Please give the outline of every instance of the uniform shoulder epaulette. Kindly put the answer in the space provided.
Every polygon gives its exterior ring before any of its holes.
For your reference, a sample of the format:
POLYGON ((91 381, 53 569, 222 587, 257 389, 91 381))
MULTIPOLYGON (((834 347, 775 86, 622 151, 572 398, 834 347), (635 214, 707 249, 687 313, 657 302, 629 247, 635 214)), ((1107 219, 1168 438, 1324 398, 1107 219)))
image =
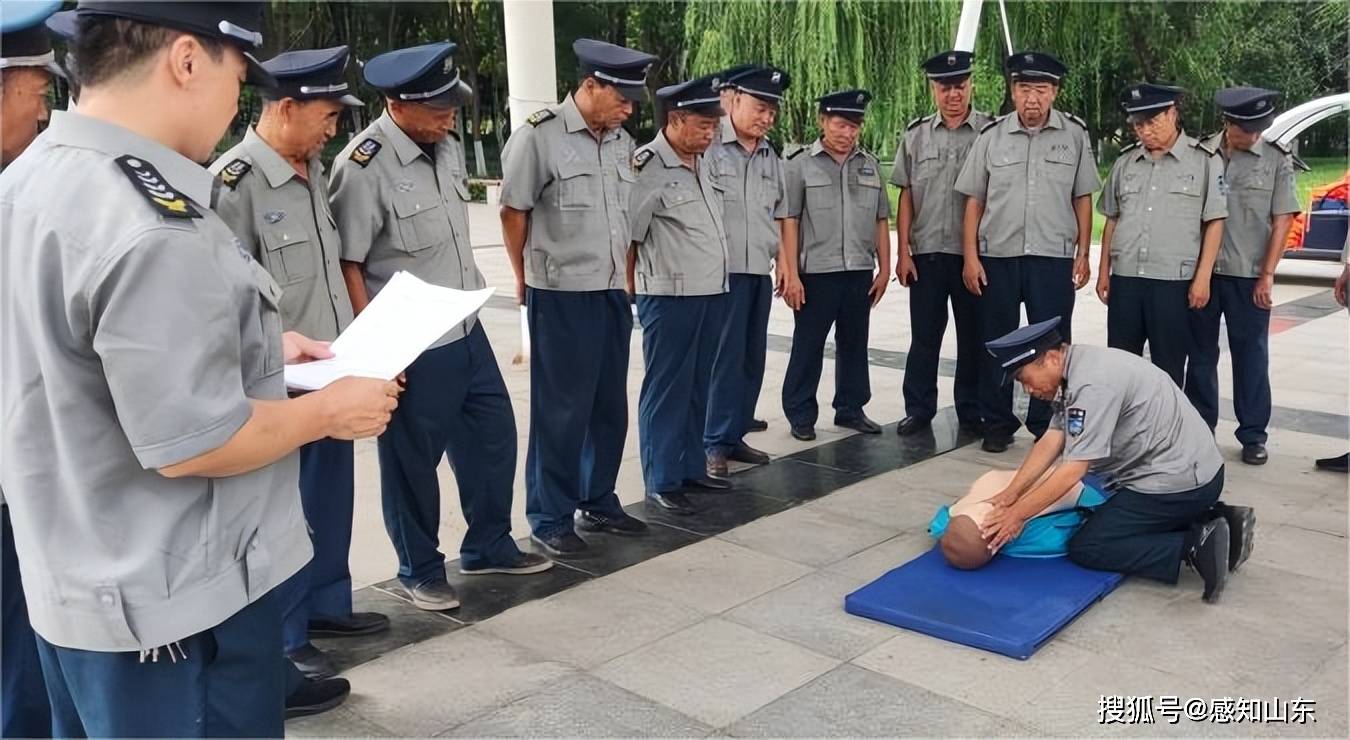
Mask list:
POLYGON ((906 125, 906 130, 910 130, 923 123, 931 119, 932 115, 927 116, 923 116, 915 118, 906 125))
POLYGON ((1124 154, 1140 147, 1141 143, 1142 142, 1136 141, 1122 148, 1120 151, 1121 154, 1124 154))
POLYGON ((641 171, 654 155, 654 151, 650 149, 639 149, 634 155, 632 165, 635 170, 641 171))
POLYGON ((251 170, 252 164, 243 159, 237 158, 232 161, 221 170, 219 178, 222 184, 232 190, 236 189, 242 177, 251 170))
POLYGON ((170 187, 154 167, 149 163, 129 155, 123 155, 115 160, 119 167, 135 188, 151 205, 161 215, 170 218, 201 218, 202 214, 186 198, 170 187))
POLYGON ((993 118, 983 126, 980 130, 981 133, 999 124, 1005 118, 1007 114, 1002 116, 998 116, 993 118))
POLYGON ((771 140, 768 140, 767 143, 769 147, 774 153, 776 157, 782 158, 782 147, 778 144, 771 140))
POLYGON ((799 148, 789 155, 786 159, 791 160, 799 156, 805 152, 808 151, 809 147, 805 146, 799 148))
POLYGON ((531 114, 525 121, 532 126, 537 127, 542 123, 555 117, 557 112, 549 108, 545 108, 531 114))
POLYGON ((382 148, 382 144, 374 138, 367 138, 359 143, 351 152, 349 159, 359 165, 363 168, 367 167, 370 162, 382 148))
POLYGON ((1086 130, 1088 128, 1086 122, 1076 115, 1069 113, 1063 113, 1064 117, 1078 125, 1080 127, 1086 130))
POLYGON ((1217 150, 1211 145, 1201 139, 1195 139, 1193 146, 1211 156, 1217 153, 1217 150))

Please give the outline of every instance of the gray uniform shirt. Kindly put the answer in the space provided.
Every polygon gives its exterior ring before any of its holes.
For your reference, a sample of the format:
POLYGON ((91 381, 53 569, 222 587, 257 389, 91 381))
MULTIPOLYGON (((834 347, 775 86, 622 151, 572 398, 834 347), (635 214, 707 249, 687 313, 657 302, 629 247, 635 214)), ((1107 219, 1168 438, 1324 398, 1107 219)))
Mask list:
MULTIPOLYGON (((474 290, 486 287, 485 279, 477 267, 470 243, 466 207, 469 197, 466 174, 459 142, 448 137, 436 143, 434 161, 394 123, 386 111, 343 149, 335 160, 331 183, 331 204, 341 238, 342 260, 364 264, 366 290, 372 300, 395 273, 403 269, 426 282, 455 289, 474 290)), ((478 321, 474 314, 437 341, 433 348, 462 339, 478 321)))
POLYGON ((953 129, 947 127, 938 113, 917 120, 910 124, 899 142, 890 181, 900 188, 909 190, 913 205, 913 218, 910 231, 910 254, 944 253, 962 255, 962 235, 965 195, 956 190, 955 185, 968 154, 981 129, 991 121, 990 117, 983 112, 971 110, 965 121, 953 129))
POLYGON ((664 296, 695 296, 720 294, 728 291, 728 248, 720 186, 712 179, 706 157, 699 155, 696 171, 685 165, 671 147, 662 131, 653 141, 639 149, 635 156, 639 168, 632 198, 631 234, 637 249, 635 287, 638 294, 664 296))
POLYGON ((1064 384, 1050 427, 1065 431, 1064 461, 1089 461, 1091 470, 1108 478, 1110 485, 1152 495, 1191 491, 1209 482, 1224 464, 1212 432, 1172 379, 1148 360, 1119 349, 1072 344, 1065 359, 1064 384))
POLYGON ((1098 211, 1110 219, 1117 219, 1110 248, 1110 270, 1112 275, 1175 281, 1193 279, 1200 253, 1203 223, 1227 217, 1227 199, 1222 180, 1223 160, 1216 154, 1182 132, 1169 150, 1156 160, 1140 145, 1125 150, 1114 164, 1098 199, 1098 211))
POLYGON ((720 128, 720 134, 709 149, 704 159, 723 194, 725 223, 729 248, 730 272, 742 274, 769 275, 781 241, 780 219, 787 217, 787 200, 782 160, 766 140, 761 139, 753 151, 747 151, 738 140, 730 116, 724 116, 720 128))
POLYGON ((520 126, 512 135, 504 152, 500 204, 530 213, 530 225, 524 256, 526 285, 536 288, 574 292, 625 289, 626 253, 631 240, 629 232, 629 200, 635 176, 631 165, 635 142, 622 127, 605 133, 599 141, 592 135, 570 94, 550 117, 544 112, 534 114, 531 124, 520 126))
POLYGON ((879 163, 873 155, 857 147, 840 165, 825 149, 818 138, 812 145, 793 154, 787 162, 788 217, 799 219, 799 266, 802 273, 821 273, 875 269, 877 257, 876 223, 890 216, 889 198, 884 187, 879 163))
POLYGON ((981 257, 1043 256, 1073 258, 1079 233, 1072 199, 1090 194, 1100 187, 1088 133, 1081 121, 1052 108, 1044 126, 1034 132, 1023 127, 1016 112, 1003 116, 986 126, 976 140, 956 181, 956 190, 985 204, 978 232, 978 250, 981 257))
POLYGON ((1222 244, 1215 266, 1215 273, 1233 277, 1259 278, 1272 228, 1271 218, 1278 215, 1297 213, 1300 209, 1295 190, 1296 174, 1289 154, 1263 138, 1258 140, 1250 150, 1222 151, 1223 135, 1221 131, 1206 139, 1206 144, 1224 158, 1224 179, 1227 186, 1227 202, 1228 216, 1225 222, 1222 244))
POLYGON ((250 127, 242 142, 228 151, 211 166, 210 171, 217 176, 216 202, 213 208, 254 256, 283 288, 280 304, 283 326, 316 340, 331 341, 352 321, 352 306, 339 264, 341 247, 335 221, 330 211, 327 181, 319 158, 309 161, 305 179, 250 127))
POLYGON ((110 123, 57 111, 48 130, 0 178, 0 455, 31 624, 44 639, 62 647, 109 652, 159 647, 218 625, 299 570, 312 554, 298 495, 298 454, 249 473, 221 478, 166 478, 156 470, 212 451, 227 442, 252 416, 251 400, 285 399, 278 286, 208 207, 212 181, 207 170, 166 148, 110 123))

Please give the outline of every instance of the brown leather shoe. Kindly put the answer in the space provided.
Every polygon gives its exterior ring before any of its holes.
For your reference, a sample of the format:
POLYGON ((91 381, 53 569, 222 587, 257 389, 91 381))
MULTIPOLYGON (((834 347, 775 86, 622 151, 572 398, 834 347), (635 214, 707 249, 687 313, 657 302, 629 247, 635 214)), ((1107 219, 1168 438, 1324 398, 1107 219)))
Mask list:
POLYGON ((724 478, 728 476, 728 460, 727 455, 723 452, 713 452, 706 455, 706 472, 709 477, 718 478, 724 478))

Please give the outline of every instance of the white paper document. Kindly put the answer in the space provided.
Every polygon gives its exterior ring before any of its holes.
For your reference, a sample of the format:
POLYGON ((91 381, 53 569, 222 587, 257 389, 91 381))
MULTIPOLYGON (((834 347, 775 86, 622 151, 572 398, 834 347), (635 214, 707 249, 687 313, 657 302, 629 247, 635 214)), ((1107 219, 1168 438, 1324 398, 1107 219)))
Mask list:
POLYGON ((479 310, 493 293, 493 287, 469 292, 429 284, 404 271, 397 272, 369 304, 330 346, 335 357, 285 367, 286 386, 295 390, 317 390, 342 377, 357 376, 391 380, 398 376, 424 351, 458 324, 479 310))

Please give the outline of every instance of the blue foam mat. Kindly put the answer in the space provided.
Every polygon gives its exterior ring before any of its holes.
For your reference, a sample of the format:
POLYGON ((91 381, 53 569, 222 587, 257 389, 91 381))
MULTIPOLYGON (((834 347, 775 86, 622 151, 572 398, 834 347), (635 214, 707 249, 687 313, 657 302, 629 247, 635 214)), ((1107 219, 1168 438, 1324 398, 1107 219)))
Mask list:
POLYGON ((888 573, 845 597, 845 611, 950 641, 1026 660, 1045 642, 1087 608, 1113 590, 1123 578, 1121 574, 1084 569, 1063 558, 1023 558, 997 557, 981 570, 963 571, 948 566, 937 547, 888 573))

